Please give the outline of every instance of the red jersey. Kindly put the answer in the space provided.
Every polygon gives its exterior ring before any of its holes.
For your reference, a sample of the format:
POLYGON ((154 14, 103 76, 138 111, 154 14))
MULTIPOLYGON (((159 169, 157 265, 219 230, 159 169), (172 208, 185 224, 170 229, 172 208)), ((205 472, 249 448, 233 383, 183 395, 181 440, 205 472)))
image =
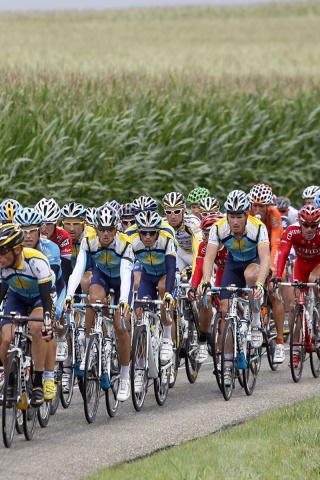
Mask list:
POLYGON ((71 261, 72 251, 72 240, 70 234, 66 231, 60 227, 56 227, 54 232, 50 240, 56 244, 57 244, 60 250, 61 258, 70 259, 71 261))
MULTIPOLYGON (((203 265, 204 259, 206 252, 207 245, 203 240, 199 246, 197 255, 196 260, 196 264, 194 273, 192 279, 192 287, 197 287, 200 283, 203 273, 203 265)), ((223 271, 226 263, 226 259, 228 251, 225 246, 219 250, 216 257, 215 262, 216 267, 222 271, 223 271)))
POLYGON ((286 230, 281 241, 281 250, 278 259, 276 276, 280 278, 282 275, 285 265, 287 259, 292 246, 295 251, 297 260, 314 266, 320 263, 320 229, 318 228, 313 239, 307 240, 302 234, 301 227, 298 225, 290 225, 286 230))

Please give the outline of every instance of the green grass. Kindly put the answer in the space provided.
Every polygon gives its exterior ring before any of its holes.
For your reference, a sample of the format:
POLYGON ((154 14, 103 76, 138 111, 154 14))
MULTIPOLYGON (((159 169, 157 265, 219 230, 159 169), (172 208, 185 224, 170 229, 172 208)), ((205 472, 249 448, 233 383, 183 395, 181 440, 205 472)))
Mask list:
POLYGON ((123 480, 148 479, 161 480, 165 478, 172 480, 201 480, 210 479, 229 480, 233 479, 242 480, 284 480, 299 479, 318 480, 320 476, 320 434, 319 429, 320 401, 319 396, 304 402, 269 412, 256 419, 247 421, 243 424, 194 441, 160 451, 151 456, 103 470, 90 477, 90 480, 123 480))

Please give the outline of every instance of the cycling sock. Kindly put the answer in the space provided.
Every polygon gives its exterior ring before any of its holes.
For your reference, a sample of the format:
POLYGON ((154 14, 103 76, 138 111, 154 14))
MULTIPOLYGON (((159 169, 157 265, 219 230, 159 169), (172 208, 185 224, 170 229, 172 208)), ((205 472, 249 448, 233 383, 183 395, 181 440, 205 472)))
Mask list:
POLYGON ((43 371, 35 371, 34 379, 33 383, 33 387, 42 387, 43 383, 43 371))
POLYGON ((171 325, 169 326, 163 326, 163 337, 166 338, 171 338, 171 332, 172 328, 171 325))
POLYGON ((54 380, 54 370, 50 371, 46 370, 44 370, 44 376, 43 374, 44 380, 54 380))
POLYGON ((128 366, 121 365, 121 367, 120 378, 129 379, 129 372, 130 368, 128 364, 128 366))

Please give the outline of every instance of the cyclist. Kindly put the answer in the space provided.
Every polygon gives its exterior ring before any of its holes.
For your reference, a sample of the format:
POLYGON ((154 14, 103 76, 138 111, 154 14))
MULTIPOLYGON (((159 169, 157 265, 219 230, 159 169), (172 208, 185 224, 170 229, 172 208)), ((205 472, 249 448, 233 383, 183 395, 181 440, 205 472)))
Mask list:
POLYGON ((199 207, 200 220, 209 215, 216 214, 214 213, 219 213, 220 208, 220 204, 218 200, 214 197, 207 197, 201 200, 200 200, 198 205, 199 207))
POLYGON ((119 211, 121 224, 122 231, 124 232, 133 225, 135 224, 135 219, 133 210, 132 205, 132 203, 121 204, 119 211))
POLYGON ((12 223, 13 218, 16 213, 22 208, 21 204, 17 201, 13 199, 5 199, 0 205, 0 222, 3 224, 8 223, 12 223))
MULTIPOLYGON (((275 276, 277 258, 280 252, 280 243, 283 232, 280 212, 272 205, 273 201, 273 195, 271 187, 265 184, 258 184, 253 186, 249 193, 248 197, 251 205, 249 214, 256 216, 265 224, 268 232, 270 243, 270 261, 271 277, 275 276)), ((277 332, 277 336, 276 345, 273 363, 283 363, 285 357, 283 332, 285 311, 283 302, 274 296, 273 285, 268 283, 268 291, 269 297, 272 307, 273 315, 277 332)))
MULTIPOLYGON (((191 287, 188 292, 188 296, 192 300, 196 299, 197 288, 199 285, 203 276, 203 266, 210 230, 213 224, 222 219, 224 215, 217 213, 204 217, 201 222, 200 227, 202 231, 203 239, 199 247, 198 254, 196 260, 196 265, 194 273, 191 280, 191 287)), ((203 363, 206 359, 208 354, 207 345, 207 332, 209 331, 211 322, 212 314, 211 297, 208 297, 208 308, 204 308, 203 305, 202 299, 200 299, 199 319, 200 329, 200 335, 198 340, 199 348, 194 359, 199 363, 203 363)), ((227 253, 227 249, 223 246, 218 252, 215 261, 215 285, 220 286, 222 276, 226 261, 227 253)))
POLYGON ((292 224, 296 222, 297 220, 298 210, 292 207, 289 198, 281 196, 275 198, 275 205, 280 213, 284 230, 288 227, 287 226, 292 224))
POLYGON ((302 199, 304 200, 304 204, 306 205, 310 204, 314 204, 314 199, 316 196, 316 195, 320 193, 320 186, 316 186, 312 185, 303 190, 302 195, 302 199))
POLYGON ((177 256, 178 269, 181 273, 188 266, 193 265, 193 271, 195 266, 195 261, 202 238, 199 219, 195 216, 191 214, 185 214, 185 197, 179 192, 169 192, 162 198, 162 203, 166 216, 168 222, 175 232, 175 239, 178 245, 177 256))
POLYGON ((58 226, 58 223, 60 219, 60 208, 56 201, 52 198, 49 199, 43 198, 33 207, 42 214, 43 220, 41 228, 41 234, 48 238, 50 240, 57 244, 60 250, 61 258, 61 266, 65 283, 67 284, 71 271, 72 240, 70 235, 63 229, 58 226))
MULTIPOLYGON (((7 294, 4 310, 4 315, 9 315, 11 311, 16 311, 23 316, 28 315, 34 317, 43 318, 44 312, 48 312, 51 321, 53 321, 54 311, 52 288, 52 274, 48 260, 42 253, 37 250, 24 247, 24 234, 18 224, 5 224, 0 227, 0 265, 2 282, 0 296, 0 303, 7 294)), ((36 408, 41 406, 45 400, 52 400, 51 380, 43 380, 43 375, 47 350, 47 341, 52 339, 52 330, 48 331, 44 338, 45 326, 40 322, 30 321, 29 326, 32 336, 32 354, 35 371, 30 401, 32 407, 36 408)), ((12 327, 13 321, 2 319, 1 324, 2 340, 0 348, 0 356, 5 369, 7 365, 7 355, 12 337, 12 327)))
MULTIPOLYGON (((231 284, 241 287, 255 287, 254 296, 258 302, 262 299, 264 291, 263 286, 268 274, 270 266, 270 248, 266 226, 258 219, 248 214, 249 202, 246 193, 241 190, 233 190, 228 195, 224 205, 227 215, 211 227, 203 268, 203 281, 200 288, 202 292, 211 287, 211 279, 214 263, 220 247, 224 245, 228 251, 228 255, 221 282, 222 288, 231 284)), ((251 344, 253 348, 260 348, 263 339, 261 328, 260 310, 256 308, 250 294, 252 313, 252 325, 251 344)), ((224 320, 228 311, 230 292, 222 291, 220 295, 220 300, 222 315, 222 331, 224 328, 224 320)), ((231 379, 231 369, 225 369, 225 383, 230 385, 231 379)), ((223 330, 220 335, 220 340, 223 330)))
MULTIPOLYGON (((13 221, 19 225, 24 234, 24 246, 27 248, 32 248, 37 250, 47 257, 51 269, 54 273, 55 279, 55 288, 56 292, 55 301, 55 319, 59 320, 62 312, 66 289, 62 274, 60 252, 59 248, 56 244, 45 238, 40 237, 40 227, 43 221, 41 213, 32 208, 25 207, 19 210, 15 215, 13 221)), ((54 398, 56 391, 54 380, 54 371, 56 356, 59 361, 59 349, 57 349, 57 342, 55 338, 48 345, 44 374, 44 380, 48 380, 47 384, 46 401, 49 397, 54 398), (51 393, 49 393, 49 388, 51 393)), ((62 342, 58 341, 58 346, 62 342)))
POLYGON ((189 192, 187 199, 187 202, 190 208, 192 214, 201 219, 200 215, 199 206, 199 202, 203 199, 211 195, 208 189, 200 187, 197 187, 189 192))
POLYGON ((95 217, 96 207, 87 207, 86 212, 85 221, 88 226, 95 227, 95 217))
MULTIPOLYGON (((114 326, 118 344, 118 349, 121 363, 120 382, 117 398, 120 402, 128 399, 130 395, 129 366, 131 341, 127 329, 130 329, 130 314, 133 295, 133 275, 132 271, 133 261, 132 247, 125 234, 116 230, 119 222, 119 216, 117 211, 108 205, 104 205, 96 210, 96 232, 87 234, 83 237, 76 264, 68 284, 66 301, 71 300, 83 276, 88 258, 92 258, 93 268, 89 289, 90 301, 94 303, 98 300, 104 302, 112 288, 115 293, 115 303, 123 304, 127 330, 121 327, 119 310, 114 314, 114 326)), ((94 311, 89 309, 86 313, 86 344, 88 344, 90 332, 94 322, 94 311)), ((79 369, 84 370, 84 358, 79 369)), ((102 380, 101 387, 107 389, 102 380)))
MULTIPOLYGON (((132 247, 135 255, 142 267, 140 284, 138 290, 138 298, 142 298, 149 295, 151 299, 157 299, 157 288, 161 298, 165 301, 169 299, 171 306, 171 320, 173 317, 173 291, 175 282, 176 260, 176 251, 174 242, 170 235, 161 228, 161 217, 157 212, 151 211, 143 211, 136 215, 136 220, 138 228, 137 232, 132 237, 132 247)), ((165 306, 161 305, 161 321, 163 325, 163 339, 160 352, 160 358, 162 362, 167 362, 172 358, 173 353, 172 330, 174 327, 173 323, 167 321, 165 313, 165 306)), ((137 318, 141 317, 141 310, 137 309, 137 318)))
MULTIPOLYGON (((292 225, 288 227, 283 236, 281 242, 281 249, 277 264, 277 271, 272 283, 276 284, 281 281, 286 261, 293 246, 295 252, 295 261, 290 281, 297 280, 303 282, 315 282, 320 276, 320 231, 319 227, 320 217, 320 209, 314 205, 307 204, 298 211, 298 224, 292 225)), ((295 302, 294 295, 294 288, 289 286, 288 295, 290 301, 289 322, 291 322, 295 302)), ((300 356, 299 351, 295 351, 293 359, 294 365, 297 369, 300 361, 300 356)), ((315 289, 315 295, 319 302, 319 296, 318 289, 315 289)), ((297 328, 294 334, 298 337, 299 331, 297 328)), ((311 350, 313 345, 310 345, 311 350)))

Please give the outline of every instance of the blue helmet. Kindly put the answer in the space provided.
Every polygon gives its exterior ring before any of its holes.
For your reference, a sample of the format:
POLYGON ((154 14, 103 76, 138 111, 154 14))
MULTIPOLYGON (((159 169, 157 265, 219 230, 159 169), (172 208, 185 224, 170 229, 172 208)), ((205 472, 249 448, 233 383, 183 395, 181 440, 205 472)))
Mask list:
POLYGON ((43 218, 42 214, 33 208, 27 207, 20 209, 15 215, 12 223, 16 223, 26 227, 32 225, 41 225, 43 222, 43 218))
POLYGON ((314 198, 314 203, 316 207, 320 208, 320 193, 318 193, 314 198))
POLYGON ((249 209, 250 204, 249 203, 247 195, 244 191, 240 190, 234 190, 228 193, 227 199, 224 205, 224 208, 227 213, 240 213, 247 212, 249 209))
POLYGON ((120 205, 118 201, 114 200, 110 201, 105 202, 104 206, 109 206, 113 208, 117 211, 119 211, 120 207, 120 205))
POLYGON ((149 196, 140 196, 132 202, 132 210, 134 214, 135 215, 142 211, 157 211, 158 207, 156 200, 149 196))
POLYGON ((85 219, 86 215, 86 210, 82 204, 76 202, 72 202, 68 204, 65 204, 61 209, 61 216, 65 218, 76 218, 85 219))
POLYGON ((161 217, 157 212, 151 211, 143 211, 139 213, 135 217, 138 228, 159 228, 159 227, 161 223, 161 217))

